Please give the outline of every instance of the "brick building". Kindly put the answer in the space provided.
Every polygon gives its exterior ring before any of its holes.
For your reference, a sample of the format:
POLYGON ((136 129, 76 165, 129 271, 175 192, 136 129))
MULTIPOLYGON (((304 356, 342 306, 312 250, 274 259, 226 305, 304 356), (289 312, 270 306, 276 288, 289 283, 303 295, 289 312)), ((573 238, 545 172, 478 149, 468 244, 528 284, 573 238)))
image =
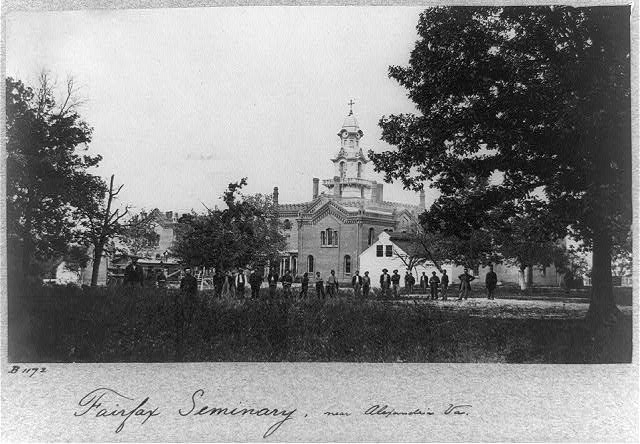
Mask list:
POLYGON ((351 110, 338 133, 339 143, 336 155, 330 159, 334 166, 334 177, 326 180, 313 179, 311 199, 304 203, 282 204, 278 203, 278 188, 274 187, 274 200, 278 205, 279 217, 287 237, 287 249, 283 253, 279 266, 281 273, 289 268, 295 274, 320 271, 325 277, 333 269, 340 280, 348 280, 359 267, 359 255, 377 240, 381 232, 403 231, 409 227, 416 216, 425 209, 425 192, 420 192, 420 205, 384 201, 383 184, 369 178, 369 162, 360 145, 363 134, 351 110), (320 193, 320 185, 324 187, 324 191, 320 193))

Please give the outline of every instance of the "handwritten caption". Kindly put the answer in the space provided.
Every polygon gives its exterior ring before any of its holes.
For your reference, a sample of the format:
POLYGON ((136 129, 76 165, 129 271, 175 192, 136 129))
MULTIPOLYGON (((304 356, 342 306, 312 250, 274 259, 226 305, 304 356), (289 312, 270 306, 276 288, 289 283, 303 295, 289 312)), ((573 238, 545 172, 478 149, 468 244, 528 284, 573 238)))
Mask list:
POLYGON ((24 375, 28 376, 30 378, 37 374, 46 373, 47 371, 46 367, 22 367, 19 365, 12 365, 8 372, 9 374, 24 375))
MULTIPOLYGON (((436 415, 457 416, 468 416, 473 405, 448 403, 440 408, 423 407, 408 409, 397 409, 385 404, 373 404, 359 411, 324 411, 304 413, 295 408, 254 406, 247 407, 233 406, 214 406, 209 403, 204 389, 197 389, 182 401, 178 400, 180 407, 166 408, 166 414, 182 418, 190 417, 204 419, 208 418, 235 417, 247 420, 260 417, 272 420, 263 434, 263 438, 269 438, 285 425, 297 419, 304 418, 314 414, 326 417, 346 417, 360 415, 376 418, 383 418, 407 416, 432 416, 436 415)), ((101 387, 89 392, 78 401, 74 417, 81 417, 108 420, 114 423, 114 433, 121 433, 128 424, 143 426, 154 418, 164 414, 160 406, 153 404, 148 396, 141 398, 132 398, 111 388, 101 387)))

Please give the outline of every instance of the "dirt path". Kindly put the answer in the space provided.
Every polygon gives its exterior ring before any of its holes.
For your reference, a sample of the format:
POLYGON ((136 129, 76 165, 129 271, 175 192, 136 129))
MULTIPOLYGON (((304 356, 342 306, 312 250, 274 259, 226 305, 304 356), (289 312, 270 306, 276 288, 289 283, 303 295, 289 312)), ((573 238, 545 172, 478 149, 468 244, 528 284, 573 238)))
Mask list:
MULTIPOLYGON (((455 298, 451 298, 446 301, 439 300, 435 301, 420 299, 392 301, 396 304, 417 304, 421 306, 431 306, 453 312, 467 312, 472 316, 501 318, 566 319, 577 319, 585 316, 589 306, 588 301, 580 300, 567 300, 563 301, 547 300, 496 299, 490 300, 477 298, 460 301, 455 298)), ((624 315, 632 316, 632 306, 617 306, 624 315)))

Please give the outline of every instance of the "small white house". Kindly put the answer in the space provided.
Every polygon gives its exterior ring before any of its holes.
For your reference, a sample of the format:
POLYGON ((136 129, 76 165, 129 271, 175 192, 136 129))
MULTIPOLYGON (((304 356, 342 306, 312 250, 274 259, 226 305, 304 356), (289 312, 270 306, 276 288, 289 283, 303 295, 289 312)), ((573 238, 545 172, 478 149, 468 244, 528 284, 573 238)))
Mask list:
MULTIPOLYGON (((389 233, 383 231, 375 242, 368 248, 362 252, 359 258, 360 270, 360 275, 364 275, 364 272, 369 271, 373 287, 379 287, 379 281, 382 270, 386 268, 391 275, 395 269, 401 276, 401 285, 404 286, 404 277, 406 273, 409 260, 409 254, 407 253, 412 247, 411 243, 406 235, 399 233, 389 233)), ((420 283, 420 277, 424 272, 428 277, 436 270, 438 278, 442 275, 432 263, 424 263, 413 267, 413 275, 416 280, 415 286, 418 287, 420 283)), ((463 271, 463 267, 456 267, 448 264, 441 267, 450 275, 450 281, 454 282, 463 271), (461 273, 454 274, 457 270, 461 273)))
MULTIPOLYGON (((402 277, 400 285, 404 285, 404 278, 409 260, 409 252, 415 247, 412 243, 409 236, 403 233, 394 233, 382 232, 371 246, 362 252, 359 258, 360 272, 361 276, 368 270, 374 287, 379 286, 379 278, 382 273, 382 269, 386 268, 390 275, 396 268, 402 277)), ((494 269, 498 277, 499 284, 508 284, 521 285, 524 278, 531 279, 532 285, 553 286, 559 286, 561 282, 561 276, 552 265, 544 270, 536 268, 522 275, 517 267, 506 264, 495 264, 494 269)), ((416 279, 416 287, 420 281, 420 277, 424 272, 429 278, 434 270, 439 278, 441 274, 432 263, 426 262, 413 267, 413 274, 416 279)), ((458 276, 464 272, 464 267, 451 264, 441 264, 442 269, 450 276, 450 286, 459 284, 458 276)), ((489 271, 488 267, 481 267, 477 270, 468 270, 477 277, 475 282, 484 285, 485 275, 489 271)))

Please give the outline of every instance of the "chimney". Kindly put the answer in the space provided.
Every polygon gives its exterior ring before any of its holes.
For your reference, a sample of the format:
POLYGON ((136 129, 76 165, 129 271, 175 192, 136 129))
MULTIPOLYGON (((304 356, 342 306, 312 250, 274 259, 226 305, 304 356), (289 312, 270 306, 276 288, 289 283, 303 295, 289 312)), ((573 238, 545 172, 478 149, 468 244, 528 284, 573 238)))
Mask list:
POLYGON ((377 189, 377 202, 381 203, 382 201, 383 203, 383 184, 381 183, 379 183, 376 185, 377 189))
POLYGON ((278 191, 278 187, 274 187, 273 192, 273 200, 275 205, 278 205, 278 198, 279 194, 278 191))
POLYGON ((313 199, 317 198, 319 194, 319 179, 317 178, 313 178, 313 199))
POLYGON ((420 192, 420 208, 424 210, 425 208, 426 210, 426 204, 425 193, 424 189, 421 189, 420 192))
POLYGON ((339 176, 334 176, 334 196, 336 197, 340 197, 341 192, 340 187, 340 180, 339 176))

